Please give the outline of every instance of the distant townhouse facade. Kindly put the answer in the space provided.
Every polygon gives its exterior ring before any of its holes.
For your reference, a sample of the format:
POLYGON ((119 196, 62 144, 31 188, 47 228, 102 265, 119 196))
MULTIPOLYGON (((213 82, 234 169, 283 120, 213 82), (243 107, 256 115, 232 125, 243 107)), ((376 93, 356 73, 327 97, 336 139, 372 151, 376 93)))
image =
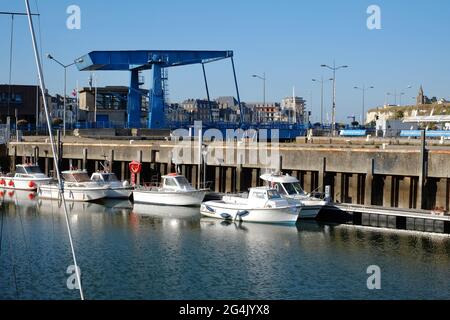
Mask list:
POLYGON ((210 122, 215 122, 219 121, 219 107, 216 101, 210 101, 202 99, 188 99, 182 102, 182 106, 186 111, 188 115, 189 122, 197 121, 210 122))
POLYGON ((35 123, 36 119, 36 114, 39 114, 39 110, 41 109, 43 104, 41 92, 39 87, 35 85, 12 85, 2 84, 0 87, 0 121, 4 124, 9 116, 12 122, 17 111, 18 120, 25 120, 29 123, 35 123))

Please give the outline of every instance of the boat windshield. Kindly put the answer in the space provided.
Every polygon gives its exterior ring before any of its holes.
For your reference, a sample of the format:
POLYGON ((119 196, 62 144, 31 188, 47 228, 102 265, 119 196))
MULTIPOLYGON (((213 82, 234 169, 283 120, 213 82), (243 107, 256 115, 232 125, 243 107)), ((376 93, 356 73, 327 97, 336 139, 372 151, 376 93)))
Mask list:
POLYGON ((295 182, 297 183, 283 183, 284 188, 289 195, 304 194, 304 192, 299 182, 295 182))
POLYGON ((28 166, 27 168, 26 166, 26 171, 30 174, 35 174, 42 173, 41 169, 37 166, 28 166))
POLYGON ((280 199, 281 197, 281 196, 278 191, 274 190, 269 190, 267 191, 268 199, 271 200, 276 199, 280 199))
POLYGON ((88 175, 86 172, 81 172, 77 173, 64 173, 63 176, 64 180, 68 182, 89 182, 90 180, 89 176, 88 175))
POLYGON ((118 181, 118 180, 117 176, 113 173, 105 173, 103 174, 102 175, 103 179, 105 182, 109 182, 118 181))
POLYGON ((183 176, 179 176, 175 178, 178 183, 180 187, 189 186, 190 186, 190 184, 187 179, 183 176))
POLYGON ((19 166, 17 166, 16 169, 16 173, 21 174, 27 174, 27 173, 24 168, 25 167, 19 166))

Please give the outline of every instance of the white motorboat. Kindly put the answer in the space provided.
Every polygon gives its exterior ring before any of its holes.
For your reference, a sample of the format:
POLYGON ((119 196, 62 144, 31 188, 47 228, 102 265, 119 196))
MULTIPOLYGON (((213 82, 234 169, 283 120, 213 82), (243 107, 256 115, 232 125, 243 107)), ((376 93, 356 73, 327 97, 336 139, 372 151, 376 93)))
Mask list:
POLYGON ((0 187, 6 189, 22 190, 33 191, 37 190, 40 185, 49 184, 53 179, 45 175, 40 169, 38 165, 30 164, 21 164, 16 166, 15 174, 11 174, 0 176, 0 187))
POLYGON ((225 196, 220 200, 209 201, 202 203, 200 210, 204 216, 226 220, 234 220, 248 222, 275 223, 278 224, 292 224, 297 221, 300 209, 299 204, 292 204, 281 196, 276 189, 265 187, 251 188, 247 197, 237 196, 225 196))
POLYGON ((133 188, 128 181, 120 181, 114 173, 110 172, 96 172, 91 175, 91 180, 96 182, 102 185, 108 185, 108 189, 106 194, 106 198, 124 198, 128 199, 131 195, 133 188))
POLYGON ((162 182, 161 186, 156 185, 154 186, 145 186, 137 187, 133 192, 133 200, 137 203, 141 203, 176 206, 199 206, 202 202, 206 194, 206 190, 200 190, 193 188, 186 178, 178 174, 174 173, 162 177, 162 182))
MULTIPOLYGON (((89 176, 85 170, 70 170, 61 172, 63 183, 64 195, 66 200, 75 201, 82 201, 84 202, 98 200, 106 197, 109 185, 105 184, 100 184, 94 181, 91 181, 89 176)), ((55 184, 41 185, 38 190, 38 197, 46 199, 60 199, 60 194, 58 184, 54 183, 55 184)))
POLYGON ((330 199, 322 199, 314 197, 303 190, 298 179, 287 174, 286 175, 270 173, 272 174, 263 174, 260 178, 268 183, 270 187, 277 189, 282 197, 292 202, 297 203, 301 206, 300 215, 300 219, 312 219, 316 218, 322 208, 330 203, 330 199))

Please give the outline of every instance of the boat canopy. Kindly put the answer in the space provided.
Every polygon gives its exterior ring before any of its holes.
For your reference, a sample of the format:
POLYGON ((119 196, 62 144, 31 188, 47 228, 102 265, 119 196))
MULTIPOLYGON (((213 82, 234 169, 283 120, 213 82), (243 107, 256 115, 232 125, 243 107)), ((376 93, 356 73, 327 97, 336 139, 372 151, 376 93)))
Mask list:
POLYGON ((192 188, 191 184, 189 182, 183 175, 173 174, 162 176, 163 180, 164 178, 164 186, 167 187, 181 188, 182 189, 188 188, 188 189, 192 188))
POLYGON ((95 172, 97 173, 93 173, 91 179, 94 181, 102 181, 107 182, 118 181, 118 179, 115 173, 109 172, 95 172))
POLYGON ((86 171, 82 170, 72 170, 68 171, 64 171, 63 170, 62 175, 65 181, 70 182, 87 182, 91 181, 86 171))
POLYGON ((262 180, 274 183, 296 183, 300 181, 296 178, 287 174, 286 175, 276 174, 264 174, 259 177, 262 179, 262 180))

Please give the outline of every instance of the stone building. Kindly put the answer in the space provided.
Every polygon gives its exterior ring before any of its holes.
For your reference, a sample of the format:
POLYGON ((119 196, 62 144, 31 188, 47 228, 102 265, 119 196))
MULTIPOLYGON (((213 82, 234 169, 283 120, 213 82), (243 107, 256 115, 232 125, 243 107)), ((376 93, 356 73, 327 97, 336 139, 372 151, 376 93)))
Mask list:
POLYGON ((419 91, 416 101, 416 105, 421 105, 428 104, 430 103, 430 99, 426 96, 425 97, 424 91, 422 86, 421 84, 419 91))
POLYGON ((301 97, 288 97, 283 99, 281 103, 282 121, 290 123, 305 123, 305 109, 306 101, 301 97))

